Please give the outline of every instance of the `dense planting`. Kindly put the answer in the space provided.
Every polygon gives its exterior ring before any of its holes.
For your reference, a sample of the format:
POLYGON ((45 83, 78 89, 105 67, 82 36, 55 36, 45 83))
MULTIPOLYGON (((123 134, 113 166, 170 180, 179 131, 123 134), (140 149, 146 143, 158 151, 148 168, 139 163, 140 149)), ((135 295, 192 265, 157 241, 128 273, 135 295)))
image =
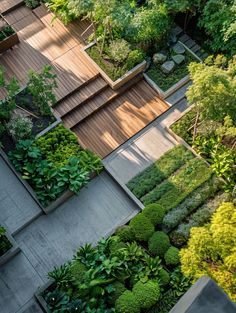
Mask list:
POLYGON ((172 130, 178 135, 187 141, 200 154, 210 163, 213 171, 217 176, 224 178, 226 190, 232 190, 236 182, 236 171, 234 169, 236 165, 236 151, 235 147, 236 141, 236 130, 235 119, 236 101, 235 90, 236 86, 235 81, 235 58, 229 62, 222 55, 214 59, 210 58, 206 59, 206 64, 197 64, 193 63, 190 67, 190 74, 194 84, 188 90, 187 95, 189 102, 194 104, 193 109, 187 113, 179 120, 171 126, 172 130))
POLYGON ((4 255, 12 246, 11 242, 7 239, 6 234, 6 229, 4 227, 0 226, 0 256, 4 255))
MULTIPOLYGON (((149 310, 153 310, 165 301, 166 294, 171 292, 171 307, 175 304, 183 293, 189 288, 189 280, 182 275, 179 269, 179 253, 178 249, 170 245, 168 235, 163 233, 166 241, 165 248, 163 243, 162 253, 150 253, 149 248, 149 240, 156 234, 163 234, 154 227, 151 220, 140 213, 129 224, 118 229, 115 235, 105 240, 101 240, 94 249, 90 244, 80 248, 72 261, 55 270, 48 274, 55 281, 52 285, 43 295, 51 311, 61 310, 66 312, 67 308, 77 308, 77 312, 101 312, 140 313, 149 310), (147 228, 148 222, 151 231, 147 233, 147 228), (146 237, 140 237, 141 232, 146 237), (145 217, 145 223, 142 222, 145 217)), ((163 238, 159 237, 159 242, 162 243, 163 238)), ((161 313, 165 311, 160 310, 161 313)))
POLYGON ((78 145, 76 136, 70 131, 66 129, 63 125, 59 125, 45 135, 35 140, 23 140, 18 143, 15 150, 9 153, 9 157, 16 169, 18 171, 22 174, 22 178, 27 180, 35 191, 40 202, 45 206, 49 205, 53 201, 57 199, 62 193, 68 189, 77 194, 83 186, 86 185, 89 179, 89 174, 94 171, 99 173, 102 168, 102 166, 99 158, 91 152, 83 149, 78 145))
POLYGON ((188 243, 188 247, 180 252, 181 257, 182 269, 185 275, 191 277, 195 280, 203 275, 207 275, 213 278, 235 302, 236 300, 236 289, 235 266, 236 254, 235 256, 236 236, 236 207, 231 203, 223 203, 213 215, 210 224, 203 227, 195 227, 191 229, 190 239, 188 243))

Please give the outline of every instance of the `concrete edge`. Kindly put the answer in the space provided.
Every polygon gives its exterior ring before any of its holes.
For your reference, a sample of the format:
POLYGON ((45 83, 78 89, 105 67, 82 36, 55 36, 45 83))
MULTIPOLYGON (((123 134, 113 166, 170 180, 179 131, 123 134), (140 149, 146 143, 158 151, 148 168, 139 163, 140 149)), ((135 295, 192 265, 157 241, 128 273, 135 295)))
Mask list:
POLYGON ((9 261, 17 254, 21 251, 20 247, 8 231, 7 231, 5 235, 12 245, 12 246, 4 255, 0 256, 0 267, 9 261))

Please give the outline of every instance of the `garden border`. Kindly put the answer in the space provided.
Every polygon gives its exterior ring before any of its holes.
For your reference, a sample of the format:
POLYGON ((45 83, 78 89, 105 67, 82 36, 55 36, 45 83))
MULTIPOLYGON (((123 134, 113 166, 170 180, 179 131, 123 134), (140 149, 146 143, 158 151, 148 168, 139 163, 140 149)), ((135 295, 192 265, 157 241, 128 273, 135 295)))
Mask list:
POLYGON ((96 43, 94 40, 93 42, 87 45, 81 49, 81 50, 87 58, 95 67, 104 79, 110 86, 113 90, 115 90, 119 88, 125 84, 133 78, 144 71, 146 67, 147 62, 145 60, 137 65, 132 69, 127 72, 122 76, 116 80, 114 81, 108 76, 94 60, 90 57, 86 51, 87 50, 93 46, 97 44, 96 43))
MULTIPOLYGON (((188 82, 190 81, 190 78, 189 74, 184 77, 178 81, 178 82, 173 85, 167 90, 165 91, 160 88, 148 75, 149 74, 144 73, 144 77, 147 83, 159 94, 160 98, 165 99, 175 92, 188 82)), ((194 52, 183 43, 182 42, 178 40, 178 43, 182 45, 190 54, 200 62, 202 62, 202 59, 197 56, 194 52)), ((166 103, 171 106, 168 102, 166 103)))
POLYGON ((12 246, 6 253, 1 256, 0 257, 0 267, 10 260, 17 254, 18 254, 21 250, 17 243, 12 236, 7 230, 5 234, 5 235, 9 241, 12 245, 12 246))
POLYGON ((7 21, 3 15, 3 14, 0 13, 0 18, 1 18, 6 22, 7 26, 10 26, 13 30, 14 32, 15 33, 7 37, 1 41, 0 42, 0 54, 3 53, 14 46, 20 42, 17 32, 7 21))

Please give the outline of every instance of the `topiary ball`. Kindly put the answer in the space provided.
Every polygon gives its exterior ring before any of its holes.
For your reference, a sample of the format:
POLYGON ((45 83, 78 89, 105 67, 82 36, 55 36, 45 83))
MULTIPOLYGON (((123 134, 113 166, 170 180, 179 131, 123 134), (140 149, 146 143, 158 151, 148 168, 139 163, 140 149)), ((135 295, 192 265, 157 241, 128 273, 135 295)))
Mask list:
POLYGON ((125 225, 121 227, 119 227, 116 231, 116 236, 118 236, 119 237, 121 241, 126 242, 134 241, 135 239, 135 235, 132 229, 129 225, 125 225))
POLYGON ((114 305, 117 299, 127 290, 124 284, 118 281, 116 281, 111 285, 113 286, 115 290, 111 293, 109 299, 110 297, 109 303, 112 305, 114 305))
POLYGON ((163 257, 166 252, 170 246, 170 242, 169 238, 167 234, 161 231, 156 231, 149 240, 148 243, 148 248, 151 254, 157 256, 163 257))
POLYGON ((163 219, 165 215, 165 211, 163 207, 158 204, 153 203, 155 204, 150 204, 146 206, 145 207, 143 210, 143 214, 151 221, 154 226, 156 226, 159 224, 161 224, 163 219))
POLYGON ((69 270, 70 273, 73 278, 74 283, 77 285, 81 284, 82 280, 83 281, 85 274, 87 270, 85 265, 79 261, 77 260, 73 262, 70 267, 69 270))
POLYGON ((118 313, 140 313, 141 308, 140 307, 139 302, 138 302, 136 297, 131 291, 127 290, 116 300, 115 305, 115 312, 118 313))
POLYGON ((148 241, 150 237, 151 237, 155 230, 154 226, 150 221, 143 213, 140 213, 137 215, 131 220, 130 225, 135 235, 136 240, 141 241, 148 241))
POLYGON ((162 269, 161 269, 159 273, 160 283, 162 286, 167 286, 170 280, 170 276, 168 272, 166 270, 162 269))
POLYGON ((118 251, 127 247, 126 243, 125 243, 121 241, 115 241, 111 243, 109 247, 110 254, 117 254, 120 252, 118 251))
POLYGON ((142 309, 148 309, 154 305, 158 300, 160 296, 160 288, 158 282, 155 282, 150 280, 145 283, 143 283, 140 281, 135 284, 133 288, 133 292, 137 299, 137 301, 142 309))
POLYGON ((167 265, 174 266, 178 265, 180 262, 179 249, 173 246, 171 246, 166 252, 164 256, 165 261, 167 265))

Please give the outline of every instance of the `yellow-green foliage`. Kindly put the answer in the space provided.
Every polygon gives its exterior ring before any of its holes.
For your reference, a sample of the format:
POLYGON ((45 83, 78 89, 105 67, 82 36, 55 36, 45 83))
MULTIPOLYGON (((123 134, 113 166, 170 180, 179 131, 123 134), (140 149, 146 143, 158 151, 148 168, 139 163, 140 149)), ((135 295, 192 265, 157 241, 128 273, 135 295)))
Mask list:
POLYGON ((232 299, 234 301, 236 301, 236 208, 233 204, 228 202, 221 205, 213 215, 210 224, 203 227, 192 228, 190 238, 188 243, 188 247, 180 251, 181 261, 181 267, 184 275, 190 277, 192 276, 194 280, 196 280, 203 275, 207 275, 213 278, 225 291, 232 299))

